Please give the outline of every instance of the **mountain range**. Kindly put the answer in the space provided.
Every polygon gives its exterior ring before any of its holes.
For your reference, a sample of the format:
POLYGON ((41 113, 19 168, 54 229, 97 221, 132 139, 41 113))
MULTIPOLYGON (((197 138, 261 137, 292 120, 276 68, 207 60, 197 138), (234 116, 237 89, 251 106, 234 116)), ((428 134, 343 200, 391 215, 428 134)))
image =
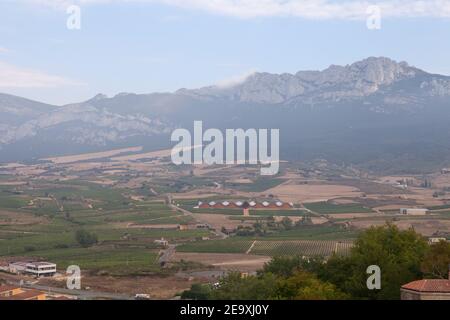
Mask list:
POLYGON ((106 150, 118 147, 141 145, 149 150, 171 146, 170 134, 175 127, 192 128, 193 120, 203 120, 205 127, 226 128, 279 128, 281 135, 281 156, 288 160, 304 160, 325 159, 332 162, 356 165, 373 171, 396 172, 425 172, 450 164, 450 77, 426 72, 403 62, 398 62, 382 57, 372 57, 346 66, 333 65, 322 71, 300 71, 294 74, 255 73, 238 82, 193 89, 181 89, 172 93, 132 94, 122 93, 110 98, 100 94, 87 101, 61 106, 50 105, 0 93, 0 161, 29 161, 45 157, 106 150))

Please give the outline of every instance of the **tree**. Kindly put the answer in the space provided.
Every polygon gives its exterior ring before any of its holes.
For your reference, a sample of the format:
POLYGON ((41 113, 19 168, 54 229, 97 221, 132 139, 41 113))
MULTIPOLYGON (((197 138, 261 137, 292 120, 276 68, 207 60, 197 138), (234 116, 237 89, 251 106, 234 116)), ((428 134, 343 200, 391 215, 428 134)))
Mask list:
POLYGON ((349 293, 355 298, 386 299, 400 299, 400 287, 405 284, 421 277, 420 265, 428 249, 428 245, 424 238, 412 229, 401 231, 394 225, 388 224, 386 226, 372 227, 360 235, 348 258, 335 257, 330 259, 319 274, 320 278, 331 282, 343 291, 349 293), (366 272, 367 268, 372 265, 378 265, 381 270, 381 290, 368 290, 366 282, 369 276, 366 272))
POLYGON ((446 241, 440 241, 439 243, 431 245, 430 249, 425 256, 423 261, 421 265, 421 271, 424 273, 425 277, 443 279, 448 279, 448 275, 450 262, 450 244, 446 241))
POLYGON ((311 272, 315 272, 320 269, 324 262, 323 257, 312 257, 307 259, 299 256, 290 257, 288 256, 278 256, 280 257, 275 257, 269 262, 265 264, 261 272, 262 273, 271 273, 279 277, 288 277, 293 276, 296 271, 301 270, 311 272))
POLYGON ((316 273, 319 279, 335 284, 339 289, 345 292, 351 292, 351 287, 350 290, 347 286, 349 277, 355 268, 355 264, 353 260, 349 257, 342 256, 336 255, 332 255, 326 263, 319 266, 315 269, 310 270, 316 273))
POLYGON ((275 296, 275 292, 277 284, 277 280, 276 276, 269 273, 258 276, 254 276, 242 277, 240 273, 231 273, 220 281, 219 287, 212 292, 211 299, 216 300, 266 300, 271 299, 275 296))
POLYGON ((275 257, 269 262, 265 264, 263 268, 262 273, 271 273, 277 276, 284 277, 288 277, 293 275, 295 271, 301 266, 302 260, 299 256, 291 257, 279 256, 281 257, 275 257))
POLYGON ((268 272, 261 273, 259 276, 242 277, 239 273, 233 273, 222 279, 218 288, 212 290, 209 298, 216 300, 271 300, 275 299, 286 300, 338 300, 348 298, 348 295, 344 294, 331 283, 321 281, 313 274, 303 271, 296 271, 289 277, 280 277, 268 272))
POLYGON ((190 290, 184 291, 181 296, 182 299, 197 300, 207 300, 209 299, 211 295, 212 289, 210 285, 200 284, 193 284, 190 290))
POLYGON ((285 230, 289 230, 292 229, 294 225, 292 220, 290 218, 286 217, 285 217, 281 220, 281 224, 282 226, 285 230))
POLYGON ((341 300, 349 298, 349 296, 343 293, 338 289, 333 284, 319 280, 315 275, 304 271, 297 271, 289 278, 280 280, 277 289, 277 298, 292 300, 341 300))
POLYGON ((95 234, 82 229, 81 229, 77 231, 75 235, 76 240, 82 247, 86 248, 91 246, 97 243, 98 241, 97 235, 95 234))

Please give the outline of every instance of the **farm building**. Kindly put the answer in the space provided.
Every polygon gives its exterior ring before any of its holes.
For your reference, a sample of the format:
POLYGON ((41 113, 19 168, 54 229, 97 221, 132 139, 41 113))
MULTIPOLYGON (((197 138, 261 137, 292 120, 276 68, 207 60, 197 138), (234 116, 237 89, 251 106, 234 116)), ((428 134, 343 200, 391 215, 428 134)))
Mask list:
POLYGON ((218 202, 214 201, 206 202, 201 202, 201 200, 196 208, 201 209, 244 209, 244 205, 249 209, 267 209, 271 210, 284 209, 293 209, 294 207, 293 203, 289 203, 278 201, 271 201, 273 202, 265 201, 261 202, 251 201, 224 201, 218 202))
POLYGON ((416 208, 401 208, 400 210, 400 214, 405 215, 420 216, 427 215, 429 211, 428 209, 416 208))
POLYGON ((19 274, 25 273, 27 265, 30 262, 13 262, 8 264, 8 270, 10 273, 19 274))
POLYGON ((54 276, 56 273, 56 264, 47 262, 11 262, 8 267, 9 272, 17 274, 27 274, 32 275, 37 277, 48 276, 54 276))
POLYGON ((26 268, 25 273, 39 277, 54 276, 56 273, 56 264, 47 262, 34 262, 26 264, 26 268))
POLYGON ((249 210, 251 206, 250 205, 246 200, 242 205, 241 208, 242 206, 243 211, 243 215, 248 217, 249 215, 250 217, 250 212, 249 210))
POLYGON ((156 240, 153 242, 157 245, 165 247, 169 246, 169 242, 163 238, 160 240, 156 240))
POLYGON ((442 241, 447 241, 447 239, 443 237, 431 237, 428 239, 428 243, 431 245, 432 244, 436 244, 442 241))

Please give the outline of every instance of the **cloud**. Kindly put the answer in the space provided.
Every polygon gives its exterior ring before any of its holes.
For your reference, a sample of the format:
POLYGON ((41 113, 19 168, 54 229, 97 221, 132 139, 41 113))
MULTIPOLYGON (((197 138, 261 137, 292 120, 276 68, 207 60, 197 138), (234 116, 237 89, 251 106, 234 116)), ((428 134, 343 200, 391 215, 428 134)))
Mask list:
POLYGON ((253 69, 253 70, 246 71, 245 73, 235 76, 219 81, 216 85, 217 87, 222 88, 230 88, 238 85, 246 81, 250 76, 254 75, 257 71, 253 69))
POLYGON ((1 47, 0 48, 0 54, 9 53, 10 52, 7 48, 1 47))
POLYGON ((83 83, 79 82, 62 77, 54 75, 47 74, 43 72, 39 71, 21 68, 4 62, 0 61, 0 88, 53 88, 67 86, 75 86, 86 85, 83 83))
POLYGON ((188 9, 198 10, 216 14, 242 18, 275 17, 291 16, 312 19, 365 19, 367 15, 367 8, 372 5, 378 5, 384 17, 391 17, 395 18, 404 17, 450 17, 450 0, 382 0, 378 1, 374 0, 19 0, 19 1, 54 7, 64 8, 72 4, 86 5, 91 4, 124 3, 140 3, 163 4, 188 9))

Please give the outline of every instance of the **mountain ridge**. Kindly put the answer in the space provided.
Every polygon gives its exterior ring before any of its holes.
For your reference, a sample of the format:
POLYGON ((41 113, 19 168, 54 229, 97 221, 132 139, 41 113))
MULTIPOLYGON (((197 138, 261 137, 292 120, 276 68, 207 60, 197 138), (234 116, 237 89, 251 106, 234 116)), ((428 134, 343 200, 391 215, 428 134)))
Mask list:
POLYGON ((170 146, 170 133, 174 128, 185 127, 190 128, 194 120, 203 120, 206 126, 220 128, 279 128, 282 133, 283 156, 296 160, 319 157, 345 162, 367 164, 374 168, 387 161, 372 159, 378 155, 388 159, 403 159, 405 152, 418 159, 428 155, 421 154, 419 141, 428 145, 434 158, 430 163, 450 162, 450 151, 446 152, 446 146, 450 150, 450 134, 447 123, 450 118, 450 77, 426 72, 403 62, 397 62, 388 58, 369 58, 344 66, 333 65, 321 71, 299 71, 293 74, 256 73, 230 86, 217 85, 195 89, 181 89, 172 93, 155 93, 145 94, 121 93, 111 97, 100 94, 86 101, 58 107, 0 93, 0 161, 13 161, 87 151, 94 151, 139 144, 147 148, 170 146), (378 152, 374 153, 367 144, 375 145, 378 152), (395 138, 387 136, 385 132, 390 132, 395 138))

